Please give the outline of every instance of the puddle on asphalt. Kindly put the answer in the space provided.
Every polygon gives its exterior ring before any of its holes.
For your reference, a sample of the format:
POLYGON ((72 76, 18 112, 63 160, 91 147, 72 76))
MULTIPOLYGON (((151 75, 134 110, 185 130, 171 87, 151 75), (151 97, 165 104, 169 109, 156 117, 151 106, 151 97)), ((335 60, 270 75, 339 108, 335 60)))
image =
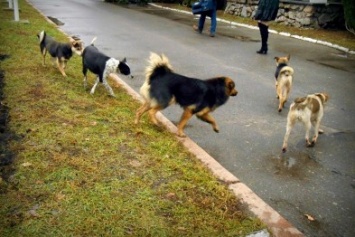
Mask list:
POLYGON ((301 180, 306 179, 317 171, 315 170, 321 166, 317 161, 315 155, 310 151, 287 151, 289 152, 278 154, 272 155, 269 160, 274 166, 270 168, 273 170, 274 174, 282 176, 296 178, 301 180))

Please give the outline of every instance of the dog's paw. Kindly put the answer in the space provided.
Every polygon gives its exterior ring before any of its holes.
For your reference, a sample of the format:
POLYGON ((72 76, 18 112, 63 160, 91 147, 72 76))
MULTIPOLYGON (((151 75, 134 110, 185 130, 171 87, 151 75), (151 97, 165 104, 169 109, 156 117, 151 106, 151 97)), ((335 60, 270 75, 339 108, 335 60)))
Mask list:
POLYGON ((185 138, 186 136, 186 134, 182 132, 178 132, 177 135, 178 137, 185 138))
POLYGON ((285 147, 282 148, 282 153, 285 153, 287 150, 287 148, 285 147))
POLYGON ((215 128, 213 130, 217 133, 219 133, 219 129, 215 128))
POLYGON ((278 111, 279 113, 282 112, 282 108, 279 108, 278 111))
POLYGON ((318 134, 323 134, 325 132, 321 129, 319 129, 318 132, 318 134))

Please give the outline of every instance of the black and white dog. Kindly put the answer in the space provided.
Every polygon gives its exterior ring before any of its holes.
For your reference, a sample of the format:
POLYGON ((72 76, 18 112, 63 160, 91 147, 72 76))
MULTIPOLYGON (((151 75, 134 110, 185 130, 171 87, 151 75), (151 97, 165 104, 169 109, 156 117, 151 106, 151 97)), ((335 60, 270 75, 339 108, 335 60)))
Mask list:
POLYGON ((75 36, 69 37, 69 43, 64 43, 55 41, 52 37, 47 35, 45 31, 41 31, 37 36, 39 40, 40 45, 40 49, 43 57, 43 65, 45 65, 45 58, 48 51, 52 58, 56 60, 56 64, 59 70, 63 76, 67 76, 64 70, 66 66, 67 62, 72 56, 74 51, 77 55, 81 55, 83 46, 83 44, 81 40, 75 36))
POLYGON ((115 96, 113 91, 109 84, 108 85, 107 79, 111 73, 120 73, 124 75, 130 75, 130 67, 126 63, 126 57, 121 61, 111 57, 107 56, 98 50, 94 45, 96 38, 96 36, 92 41, 90 45, 85 48, 82 54, 82 59, 84 79, 84 86, 86 89, 87 83, 87 71, 88 69, 93 73, 97 75, 97 80, 89 93, 94 94, 96 87, 99 82, 103 84, 108 91, 111 96, 115 96))

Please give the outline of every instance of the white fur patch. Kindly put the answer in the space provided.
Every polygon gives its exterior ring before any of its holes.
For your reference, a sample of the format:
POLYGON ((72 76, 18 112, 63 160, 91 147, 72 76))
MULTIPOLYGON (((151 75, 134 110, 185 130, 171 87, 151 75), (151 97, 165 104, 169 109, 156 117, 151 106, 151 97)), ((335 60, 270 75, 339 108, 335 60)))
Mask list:
POLYGON ((43 41, 45 33, 46 32, 42 31, 39 33, 39 42, 41 43, 43 41))
POLYGON ((104 72, 103 73, 103 83, 105 82, 110 73, 116 73, 117 71, 118 66, 120 62, 118 62, 120 61, 114 58, 109 58, 111 59, 107 60, 104 72))

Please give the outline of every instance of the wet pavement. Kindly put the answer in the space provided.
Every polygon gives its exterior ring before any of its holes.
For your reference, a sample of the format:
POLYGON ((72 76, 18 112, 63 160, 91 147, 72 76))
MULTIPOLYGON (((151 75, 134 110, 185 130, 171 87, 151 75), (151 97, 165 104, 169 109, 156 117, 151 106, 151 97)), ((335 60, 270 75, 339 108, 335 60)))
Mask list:
MULTIPOLYGON (((44 15, 54 18, 63 24, 59 27, 70 35, 78 35, 87 44, 97 35, 96 47, 109 55, 118 58, 126 57, 134 75, 134 79, 122 78, 137 92, 144 81, 144 68, 150 52, 165 53, 176 71, 185 75, 206 78, 219 75, 228 75, 235 80, 239 94, 213 113, 220 127, 220 133, 214 133, 210 126, 194 118, 187 125, 185 131, 187 135, 203 148, 265 201, 307 236, 355 236, 354 222, 355 218, 355 94, 355 56, 333 48, 270 33, 268 56, 264 56, 254 53, 260 46, 260 36, 257 30, 236 26, 226 23, 218 22, 216 38, 208 37, 208 29, 201 35, 193 31, 191 26, 198 21, 191 15, 152 7, 142 7, 133 5, 122 7, 98 1, 64 0, 60 1, 30 0, 44 15), (325 133, 321 135, 315 147, 306 149, 304 139, 304 128, 300 125, 296 125, 291 134, 289 141, 289 152, 281 154, 282 141, 285 131, 287 109, 278 114, 273 74, 275 69, 274 56, 281 56, 291 53, 290 65, 295 69, 294 84, 290 99, 321 91, 327 91, 330 97, 321 126, 325 133)), ((172 106, 163 112, 174 123, 178 122, 182 111, 178 106, 172 106)), ((72 81, 82 87, 82 77, 72 81)), ((207 18, 206 29, 209 23, 207 18)))

